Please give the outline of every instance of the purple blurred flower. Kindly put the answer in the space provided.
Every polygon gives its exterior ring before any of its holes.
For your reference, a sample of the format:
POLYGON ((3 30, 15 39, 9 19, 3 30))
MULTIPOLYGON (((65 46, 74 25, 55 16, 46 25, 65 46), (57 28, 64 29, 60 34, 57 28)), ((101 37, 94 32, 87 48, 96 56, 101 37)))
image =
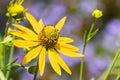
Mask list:
POLYGON ((108 50, 113 51, 117 49, 117 41, 118 35, 120 32, 120 19, 114 19, 110 20, 107 24, 105 29, 103 33, 104 35, 103 42, 103 46, 108 49, 108 50))

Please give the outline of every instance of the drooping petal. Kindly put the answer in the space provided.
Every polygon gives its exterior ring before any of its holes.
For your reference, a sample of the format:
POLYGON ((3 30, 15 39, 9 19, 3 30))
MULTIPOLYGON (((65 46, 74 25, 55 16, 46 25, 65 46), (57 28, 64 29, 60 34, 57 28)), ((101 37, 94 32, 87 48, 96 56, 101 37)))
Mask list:
POLYGON ((29 41, 23 40, 14 40, 13 43, 15 46, 23 48, 26 48, 35 46, 39 44, 38 42, 29 41))
MULTIPOLYGON (((39 24, 35 18, 34 19, 34 15, 33 17, 32 14, 26 12, 26 17, 30 23, 37 34, 41 33, 39 32, 43 29, 43 25, 44 24, 39 24)), ((42 21, 40 22, 42 23, 42 21)))
POLYGON ((54 56, 59 64, 65 71, 71 75, 72 73, 68 66, 66 64, 60 56, 61 55, 57 55, 59 54, 54 50, 54 56))
POLYGON ((31 30, 24 26, 16 24, 13 24, 13 26, 19 29, 23 32, 36 37, 38 36, 31 30))
POLYGON ((55 26, 56 29, 60 31, 61 31, 61 30, 63 27, 66 20, 66 16, 62 18, 55 26))
POLYGON ((30 61, 38 56, 42 48, 42 46, 39 46, 29 51, 25 56, 22 61, 22 64, 26 64, 30 62, 30 61))
POLYGON ((61 75, 61 70, 59 65, 57 61, 57 59, 54 54, 55 54, 53 49, 49 49, 48 52, 48 57, 50 61, 50 63, 55 72, 59 75, 61 75))
POLYGON ((32 36, 24 32, 17 30, 10 30, 9 33, 18 37, 22 38, 26 40, 34 40, 32 41, 37 40, 37 37, 36 36, 32 36))
POLYGON ((71 50, 72 49, 68 49, 64 47, 59 46, 58 48, 56 45, 56 49, 59 50, 57 51, 64 55, 72 57, 83 57, 84 55, 71 50))
POLYGON ((46 53, 46 49, 43 47, 40 53, 39 58, 39 65, 40 75, 42 76, 44 72, 45 65, 46 57, 45 59, 46 53))
POLYGON ((62 43, 58 43, 60 47, 62 47, 68 49, 72 51, 78 51, 80 49, 70 44, 62 43))

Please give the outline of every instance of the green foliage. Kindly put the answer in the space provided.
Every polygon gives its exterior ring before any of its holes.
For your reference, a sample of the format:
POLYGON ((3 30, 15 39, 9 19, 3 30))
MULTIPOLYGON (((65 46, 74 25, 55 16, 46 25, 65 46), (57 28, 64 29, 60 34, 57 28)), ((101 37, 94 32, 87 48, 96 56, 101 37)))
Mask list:
POLYGON ((95 22, 92 23, 91 27, 90 27, 90 29, 88 33, 86 31, 84 36, 84 42, 88 42, 90 39, 93 38, 97 33, 99 31, 99 29, 94 30, 95 22), (94 30, 94 31, 93 30, 94 30))
POLYGON ((7 64, 6 67, 13 65, 18 59, 18 57, 16 58, 7 64))
POLYGON ((113 58, 112 62, 108 68, 108 70, 104 71, 99 77, 97 80, 109 80, 107 79, 112 80, 113 80, 113 76, 112 79, 110 77, 115 75, 118 74, 118 77, 117 75, 116 80, 119 80, 120 76, 120 64, 118 64, 120 60, 120 50, 119 48, 115 55, 114 60, 113 58))
POLYGON ((7 80, 4 75, 2 71, 0 69, 0 80, 7 80))
POLYGON ((28 68, 28 72, 32 74, 34 74, 36 70, 36 66, 31 66, 28 68))

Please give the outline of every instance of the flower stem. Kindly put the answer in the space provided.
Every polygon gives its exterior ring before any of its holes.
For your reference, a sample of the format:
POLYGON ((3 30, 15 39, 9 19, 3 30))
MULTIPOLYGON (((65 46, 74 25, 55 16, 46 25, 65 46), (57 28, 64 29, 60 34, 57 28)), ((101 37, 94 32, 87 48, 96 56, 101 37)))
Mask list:
MULTIPOLYGON (((8 63, 12 61, 14 50, 14 45, 12 44, 10 48, 10 54, 8 59, 8 63)), ((10 71, 8 71, 6 75, 7 79, 9 77, 10 73, 10 71)), ((15 38, 15 36, 13 36, 13 41, 15 38)), ((8 28, 6 31, 8 32, 8 28)), ((13 22, 16 23, 16 21, 13 22)), ((15 31, 15 26, 14 29, 15 31)), ((8 68, 10 68, 9 66, 8 68)), ((9 23, 9 25, 10 25, 10 24, 9 23)))
MULTIPOLYGON (((91 26, 89 32, 87 34, 87 31, 85 32, 84 37, 84 42, 83 47, 82 54, 85 54, 85 51, 87 43, 92 37, 94 37, 98 30, 97 28, 94 32, 93 30, 95 25, 96 19, 94 19, 94 21, 91 26)), ((83 56, 81 61, 80 68, 80 80, 82 80, 83 76, 82 78, 83 74, 83 70, 84 62, 84 58, 83 56)))
MULTIPOLYGON (((84 57, 83 56, 81 61, 80 68, 80 80, 82 80, 83 72, 84 61, 84 57)), ((82 54, 86 53, 85 52, 86 45, 87 41, 86 37, 87 37, 86 33, 84 37, 85 40, 83 46, 82 54)))
MULTIPOLYGON (((14 45, 12 45, 10 51, 9 59, 8 62, 11 62, 12 60, 13 55, 14 51, 14 45)), ((7 79, 9 77, 10 71, 8 71, 6 75, 7 79)), ((10 68, 9 66, 8 68, 10 68)))
POLYGON ((108 76, 112 70, 114 65, 115 65, 116 62, 118 58, 120 53, 120 49, 119 48, 110 66, 108 69, 108 71, 106 73, 104 80, 107 80, 108 76))
MULTIPOLYGON (((3 55, 3 65, 5 69, 6 63, 6 47, 4 43, 3 45, 3 52, 4 50, 3 55)), ((7 36, 8 32, 8 28, 10 27, 10 20, 8 18, 8 22, 7 20, 6 25, 4 37, 3 39, 7 36)), ((4 74, 6 74, 5 70, 4 69, 4 74)))
POLYGON ((5 33, 4 38, 6 37, 8 33, 8 29, 10 26, 10 20, 8 18, 8 21, 6 23, 5 33))
POLYGON ((36 80, 37 79, 38 69, 38 62, 37 60, 37 64, 34 76, 34 79, 32 80, 36 80))

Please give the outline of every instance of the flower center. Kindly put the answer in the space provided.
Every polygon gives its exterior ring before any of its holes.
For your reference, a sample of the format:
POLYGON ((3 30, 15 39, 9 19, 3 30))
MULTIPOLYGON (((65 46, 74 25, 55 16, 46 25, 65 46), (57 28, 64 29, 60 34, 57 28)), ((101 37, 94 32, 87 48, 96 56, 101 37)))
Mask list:
POLYGON ((46 46, 44 47, 49 48, 54 47, 57 42, 59 37, 59 33, 57 29, 56 30, 54 26, 47 26, 45 27, 44 27, 42 31, 39 33, 38 40, 39 40, 41 45, 46 46))

